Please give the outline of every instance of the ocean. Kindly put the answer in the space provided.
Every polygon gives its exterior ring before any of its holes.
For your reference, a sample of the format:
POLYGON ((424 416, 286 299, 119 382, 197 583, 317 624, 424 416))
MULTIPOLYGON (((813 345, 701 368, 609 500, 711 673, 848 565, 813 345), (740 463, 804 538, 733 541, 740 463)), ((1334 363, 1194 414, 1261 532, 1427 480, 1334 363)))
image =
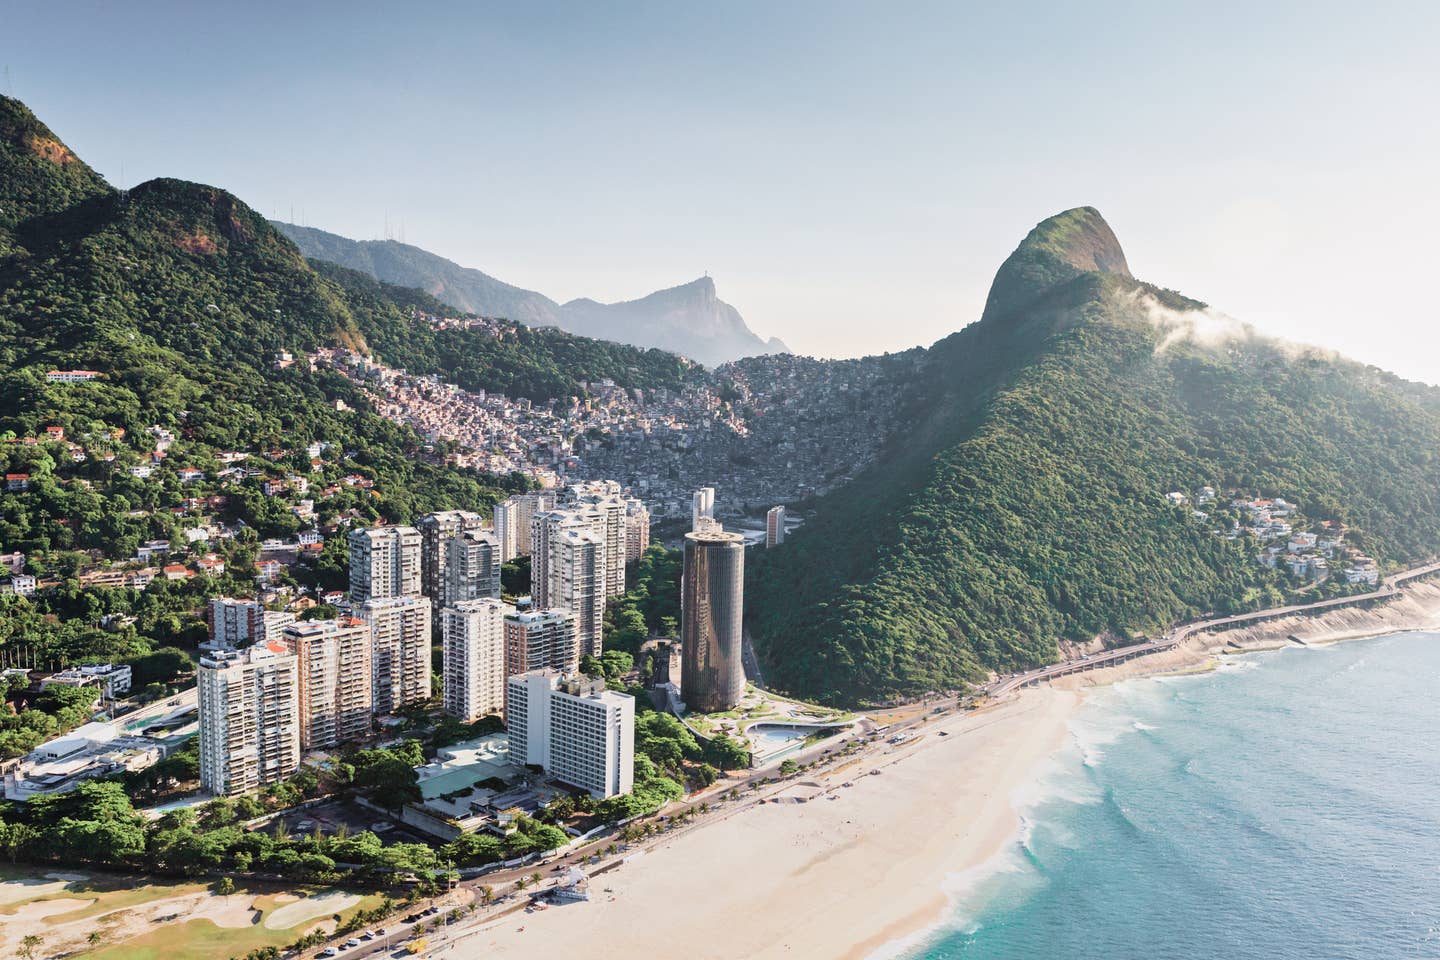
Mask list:
POLYGON ((1027 960, 1205 958, 1284 960, 1440 957, 1440 634, 1409 633, 1326 646, 1298 647, 1231 658, 1215 673, 1128 681, 1092 692, 1072 723, 1072 742, 1045 771, 1031 794, 1017 798, 1023 825, 1015 846, 982 870, 953 878, 954 916, 905 955, 912 960, 1027 960))

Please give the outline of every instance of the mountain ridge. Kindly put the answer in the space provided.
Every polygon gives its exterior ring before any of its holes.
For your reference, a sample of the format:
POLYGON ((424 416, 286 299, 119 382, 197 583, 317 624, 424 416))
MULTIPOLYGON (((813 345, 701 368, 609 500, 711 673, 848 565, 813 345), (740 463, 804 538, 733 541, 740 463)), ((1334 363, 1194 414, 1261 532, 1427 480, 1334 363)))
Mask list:
POLYGON ((270 223, 297 244, 307 257, 334 262, 397 286, 417 287, 460 310, 485 316, 503 317, 533 326, 553 325, 572 333, 639 346, 671 350, 712 367, 740 357, 789 351, 778 338, 763 339, 752 332, 736 309, 717 298, 712 278, 706 277, 631 300, 606 303, 583 297, 560 303, 540 293, 511 285, 479 270, 466 267, 418 247, 391 240, 357 241, 317 228, 276 221, 270 223), (674 295, 693 289, 698 293, 681 299, 674 295))
POLYGON ((1237 612, 1273 604, 1300 591, 1330 595, 1349 589, 1338 570, 1318 586, 1256 562, 1264 543, 1251 534, 1228 535, 1249 520, 1223 498, 1197 515, 1171 504, 1166 495, 1203 487, 1300 503, 1303 525, 1328 520, 1347 525, 1346 543, 1389 566, 1431 557, 1440 549, 1440 481, 1433 468, 1440 445, 1440 391, 1319 351, 1268 340, 1238 326, 1221 337, 1202 337, 1203 303, 1131 277, 1113 233, 1093 209, 1079 208, 1042 222, 1001 266, 983 318, 932 346, 907 398, 907 427, 875 465, 815 504, 815 515, 777 550, 759 552, 747 579, 746 619, 769 684, 785 692, 840 703, 879 702, 965 686, 987 675, 1056 660, 1060 641, 1124 643, 1210 610, 1237 612))

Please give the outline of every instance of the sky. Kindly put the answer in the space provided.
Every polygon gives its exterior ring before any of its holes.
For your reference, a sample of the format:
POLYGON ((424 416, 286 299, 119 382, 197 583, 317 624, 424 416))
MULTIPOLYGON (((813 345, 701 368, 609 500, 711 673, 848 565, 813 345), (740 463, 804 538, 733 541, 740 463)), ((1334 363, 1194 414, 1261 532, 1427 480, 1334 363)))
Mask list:
POLYGON ((23 100, 83 158, 120 187, 167 175, 223 186, 265 214, 365 240, 392 236, 556 299, 626 300, 708 274, 755 331, 811 356, 855 356, 928 344, 978 318, 994 270, 1037 221, 1071 206, 1096 205, 1118 234, 1136 276, 1193 296, 1270 334, 1330 347, 1412 378, 1440 383, 1440 300, 1434 288, 1440 161, 1440 8, 1420 3, 1024 3, 737 2, 721 3, 185 3, 4 0, 0 24, 0 89, 23 100))

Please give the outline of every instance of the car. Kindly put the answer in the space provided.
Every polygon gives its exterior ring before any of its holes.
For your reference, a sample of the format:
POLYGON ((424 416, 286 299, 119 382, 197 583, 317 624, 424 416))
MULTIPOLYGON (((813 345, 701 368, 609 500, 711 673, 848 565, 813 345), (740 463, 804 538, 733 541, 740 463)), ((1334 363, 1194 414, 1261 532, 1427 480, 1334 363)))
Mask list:
POLYGON ((373 932, 373 936, 378 937, 383 937, 388 933, 387 928, 382 927, 380 928, 376 928, 373 932))
POLYGON ((338 956, 338 950, 333 947, 329 947, 316 954, 317 958, 328 958, 338 956))
POLYGON ((347 948, 353 948, 361 946, 361 940, 353 938, 349 940, 343 945, 347 948))

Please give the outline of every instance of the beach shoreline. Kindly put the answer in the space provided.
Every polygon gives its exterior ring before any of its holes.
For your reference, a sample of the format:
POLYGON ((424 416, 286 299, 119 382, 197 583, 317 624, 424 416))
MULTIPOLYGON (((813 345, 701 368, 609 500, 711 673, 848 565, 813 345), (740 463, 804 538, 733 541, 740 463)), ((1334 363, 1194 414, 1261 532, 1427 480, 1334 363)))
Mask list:
POLYGON ((1342 607, 1315 614, 1301 614, 1218 631, 1198 633, 1186 638, 1178 647, 1110 666, 1051 680, 1057 688, 1075 690, 1112 684, 1121 680, 1199 672, 1215 668, 1223 656, 1264 651, 1298 644, 1321 645, 1421 630, 1440 630, 1440 581, 1427 579, 1412 583, 1394 597, 1367 607, 1342 607))
POLYGON ((957 874, 984 875, 1013 847, 1022 827, 1016 796, 1039 781, 1044 769, 1071 739, 1070 719, 1083 704, 1086 689, 1125 680, 1209 670, 1225 655, 1254 652, 1297 643, 1318 644, 1440 627, 1440 583, 1420 580, 1386 602, 1291 617, 1191 636, 1179 647, 1094 671, 1062 677, 986 705, 982 710, 942 715, 923 725, 913 741, 789 783, 779 796, 792 802, 768 802, 696 828, 646 853, 642 860, 596 878, 591 901, 533 914, 515 914, 479 927, 463 946, 505 957, 548 955, 583 949, 602 957, 623 956, 656 943, 680 943, 695 958, 806 956, 874 960, 903 956, 936 934, 954 917, 953 879, 957 874))
POLYGON ((775 800, 739 812, 722 823, 691 830, 646 853, 642 860, 594 878, 590 901, 496 920, 467 937, 462 949, 500 957, 551 956, 579 949, 600 957, 624 957, 659 943, 683 945, 687 955, 699 958, 839 957, 860 960, 938 926, 951 912, 946 883, 956 874, 981 868, 1012 845, 1021 826, 1014 799, 1069 740, 1069 720, 1082 699, 1076 692, 1040 687, 978 711, 939 715, 916 730, 912 740, 788 783, 775 800))

